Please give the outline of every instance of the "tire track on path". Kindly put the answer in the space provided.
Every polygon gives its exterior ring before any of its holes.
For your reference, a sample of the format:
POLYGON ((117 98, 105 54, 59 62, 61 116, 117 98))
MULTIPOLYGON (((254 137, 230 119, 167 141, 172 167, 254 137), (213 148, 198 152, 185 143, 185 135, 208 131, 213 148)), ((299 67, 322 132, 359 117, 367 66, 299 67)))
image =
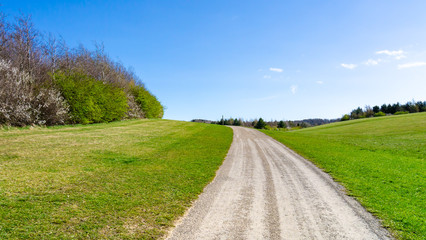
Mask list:
POLYGON ((331 177, 283 145, 257 130, 239 127, 232 127, 234 131, 234 139, 225 161, 218 171, 216 177, 204 190, 198 199, 170 233, 167 239, 309 239, 391 239, 389 233, 381 226, 379 221, 369 213, 355 200, 344 193, 344 188, 333 181, 331 177))

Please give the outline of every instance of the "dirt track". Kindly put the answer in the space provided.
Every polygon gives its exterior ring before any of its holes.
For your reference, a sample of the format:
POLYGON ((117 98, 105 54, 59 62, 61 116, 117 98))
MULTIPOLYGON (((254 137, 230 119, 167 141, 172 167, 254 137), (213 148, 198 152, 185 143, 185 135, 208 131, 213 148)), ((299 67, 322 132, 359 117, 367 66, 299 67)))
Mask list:
POLYGON ((353 199, 345 195, 343 187, 334 182, 330 177, 312 164, 273 139, 255 130, 233 126, 234 134, 234 140, 224 163, 219 170, 214 181, 208 185, 193 206, 170 234, 168 239, 300 239, 389 239, 389 233, 380 226, 379 222, 353 199))

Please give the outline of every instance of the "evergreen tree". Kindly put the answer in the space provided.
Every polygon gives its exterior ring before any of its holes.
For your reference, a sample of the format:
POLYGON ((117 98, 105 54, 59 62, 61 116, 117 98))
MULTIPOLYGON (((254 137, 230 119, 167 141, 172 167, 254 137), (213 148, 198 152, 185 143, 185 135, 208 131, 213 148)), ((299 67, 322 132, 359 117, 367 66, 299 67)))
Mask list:
POLYGON ((264 129, 266 125, 266 124, 262 118, 259 118, 259 119, 255 126, 253 126, 257 129, 264 129))
POLYGON ((218 124, 221 125, 225 125, 225 122, 223 116, 222 117, 218 124))
POLYGON ((380 107, 376 105, 376 106, 373 107, 373 111, 374 113, 378 113, 380 111, 380 107))
POLYGON ((241 121, 239 119, 235 118, 233 124, 235 126, 241 126, 241 121))

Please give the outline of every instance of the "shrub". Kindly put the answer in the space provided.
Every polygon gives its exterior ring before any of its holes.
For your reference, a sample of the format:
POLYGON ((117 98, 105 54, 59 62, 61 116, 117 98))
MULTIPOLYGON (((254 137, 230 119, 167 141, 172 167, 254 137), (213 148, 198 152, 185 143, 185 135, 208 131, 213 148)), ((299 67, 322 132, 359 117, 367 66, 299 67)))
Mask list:
POLYGON ((393 114, 395 115, 407 114, 410 112, 406 111, 398 111, 393 114))
POLYGON ((341 119, 341 121, 345 121, 350 120, 350 116, 347 114, 345 114, 341 119))
POLYGON ((35 119, 34 124, 43 125, 50 125, 65 124, 69 117, 68 116, 69 107, 66 101, 62 96, 59 90, 51 87, 49 88, 41 88, 35 96, 36 96, 33 102, 33 110, 35 114, 35 119))
POLYGON ((57 89, 51 87, 37 88, 32 77, 27 73, 16 68, 12 67, 11 63, 0 58, 0 124, 4 124, 16 126, 23 126, 33 124, 45 124, 47 125, 62 124, 68 119, 68 108, 65 101, 57 89))
POLYGON ((128 107, 127 99, 126 95, 122 89, 110 85, 97 80, 81 72, 59 72, 52 75, 56 83, 59 87, 62 94, 70 106, 71 123, 81 123, 86 124, 90 123, 109 122, 122 119, 126 114, 128 107))
POLYGON ((142 86, 140 86, 134 85, 131 90, 136 102, 140 107, 141 108, 145 118, 162 118, 163 116, 164 110, 162 105, 161 104, 154 95, 153 95, 147 90, 142 86))
POLYGON ((375 112, 374 117, 377 117, 386 116, 386 114, 384 112, 380 111, 376 113, 375 112))

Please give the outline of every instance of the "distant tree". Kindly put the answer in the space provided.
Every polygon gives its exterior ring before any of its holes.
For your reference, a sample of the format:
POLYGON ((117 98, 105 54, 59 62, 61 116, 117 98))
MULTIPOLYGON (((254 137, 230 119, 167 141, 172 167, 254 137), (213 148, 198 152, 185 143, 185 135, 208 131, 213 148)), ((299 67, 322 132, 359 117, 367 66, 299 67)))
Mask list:
POLYGON ((233 122, 233 125, 236 126, 241 126, 241 121, 239 119, 235 118, 233 122))
POLYGON ((374 112, 372 108, 371 108, 368 104, 365 108, 364 116, 367 117, 372 117, 374 116, 374 112))
POLYGON ((372 107, 374 108, 372 109, 374 113, 378 113, 380 111, 380 107, 376 105, 377 106, 372 107))
POLYGON ((288 121, 289 128, 290 127, 295 127, 296 125, 297 124, 293 121, 288 121))
POLYGON ((381 112, 385 113, 389 113, 388 110, 387 105, 385 104, 383 104, 380 109, 381 112))
POLYGON ((358 108, 352 111, 351 114, 351 119, 356 119, 360 118, 365 117, 363 110, 359 107, 358 108))
POLYGON ((350 120, 350 116, 347 114, 345 114, 341 119, 341 121, 345 121, 350 120))
POLYGON ((426 101, 423 102, 419 101, 415 104, 419 107, 419 111, 421 112, 425 112, 426 110, 426 101))
MULTIPOLYGON (((384 104, 380 107, 376 105, 372 108, 367 105, 364 110, 359 107, 351 111, 349 115, 345 114, 340 120, 343 121, 351 119, 355 119, 374 116, 375 117, 385 116, 391 114, 397 115, 402 114, 411 113, 422 112, 426 111, 426 101, 421 101, 415 102, 414 100, 401 105, 399 102, 392 104, 384 104)), ((312 122, 306 121, 310 124, 312 122)))
POLYGON ((257 129, 264 129, 266 125, 266 124, 262 118, 259 118, 259 119, 254 127, 257 129))
POLYGON ((392 104, 388 104, 387 109, 388 109, 388 113, 393 114, 396 112, 396 104, 390 105, 392 104))
POLYGON ((402 111, 404 111, 404 109, 398 101, 395 105, 394 103, 395 112, 402 111))
POLYGON ((225 121, 223 115, 221 119, 218 123, 220 125, 225 125, 225 121))
POLYGON ((255 127, 258 121, 259 120, 253 120, 251 124, 252 127, 255 127))
POLYGON ((234 119, 233 118, 229 118, 228 121, 228 125, 234 125, 234 119))
POLYGON ((408 111, 409 113, 413 113, 421 111, 420 110, 419 106, 413 101, 414 102, 407 102, 405 109, 401 109, 398 111, 408 111))
POLYGON ((280 128, 285 128, 286 127, 286 123, 285 125, 284 121, 280 120, 282 121, 279 121, 277 127, 280 128))

